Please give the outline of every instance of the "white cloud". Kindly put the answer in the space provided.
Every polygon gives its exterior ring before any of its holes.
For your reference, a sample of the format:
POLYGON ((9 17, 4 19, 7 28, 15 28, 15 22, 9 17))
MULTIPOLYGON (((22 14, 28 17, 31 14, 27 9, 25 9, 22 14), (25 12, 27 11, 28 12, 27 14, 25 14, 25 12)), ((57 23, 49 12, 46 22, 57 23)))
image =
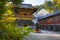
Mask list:
POLYGON ((24 2, 22 3, 31 4, 34 6, 34 5, 38 5, 43 4, 45 0, 24 0, 24 2))

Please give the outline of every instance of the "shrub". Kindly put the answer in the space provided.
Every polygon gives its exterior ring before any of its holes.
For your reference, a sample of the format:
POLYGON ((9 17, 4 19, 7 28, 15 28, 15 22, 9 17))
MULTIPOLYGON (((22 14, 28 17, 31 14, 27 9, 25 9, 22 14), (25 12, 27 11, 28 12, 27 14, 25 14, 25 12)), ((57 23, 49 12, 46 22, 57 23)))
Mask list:
POLYGON ((14 27, 10 24, 8 25, 5 27, 4 26, 2 31, 0 28, 0 40, 22 40, 24 36, 25 36, 32 31, 28 28, 30 27, 26 27, 20 28, 14 27))

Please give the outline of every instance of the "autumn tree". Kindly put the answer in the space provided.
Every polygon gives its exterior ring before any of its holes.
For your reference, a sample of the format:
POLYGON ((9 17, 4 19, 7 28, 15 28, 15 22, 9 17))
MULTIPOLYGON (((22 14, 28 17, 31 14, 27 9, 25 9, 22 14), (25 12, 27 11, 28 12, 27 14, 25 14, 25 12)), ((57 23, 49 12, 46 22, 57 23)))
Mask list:
POLYGON ((21 4, 21 1, 23 0, 0 0, 0 40, 22 40, 23 37, 28 34, 31 30, 29 30, 29 27, 17 28, 16 23, 15 22, 16 18, 14 14, 13 7, 19 4, 21 4))
POLYGON ((52 0, 52 2, 54 5, 54 9, 56 10, 60 10, 60 0, 52 0))
POLYGON ((49 13, 52 13, 54 11, 53 8, 54 5, 53 4, 51 1, 45 1, 44 4, 41 4, 38 9, 38 11, 42 9, 46 9, 49 13))
POLYGON ((53 3, 50 1, 45 1, 44 4, 45 9, 50 13, 53 12, 53 3))
POLYGON ((56 11, 60 10, 60 0, 52 0, 52 2, 50 1, 45 1, 44 5, 46 10, 50 13, 56 11))
POLYGON ((37 11, 37 12, 42 9, 46 9, 45 8, 43 4, 41 5, 40 5, 37 11))

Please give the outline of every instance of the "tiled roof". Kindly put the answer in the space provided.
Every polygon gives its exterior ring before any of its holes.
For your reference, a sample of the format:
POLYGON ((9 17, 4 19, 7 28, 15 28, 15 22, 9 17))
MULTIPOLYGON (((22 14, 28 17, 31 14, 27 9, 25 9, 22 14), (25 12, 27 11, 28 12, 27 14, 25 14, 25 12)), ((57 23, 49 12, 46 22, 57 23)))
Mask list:
POLYGON ((20 7, 23 8, 32 8, 32 4, 21 4, 20 7))
POLYGON ((56 11, 51 14, 47 14, 46 16, 43 16, 39 17, 39 20, 42 19, 53 16, 59 14, 60 14, 60 11, 56 11))

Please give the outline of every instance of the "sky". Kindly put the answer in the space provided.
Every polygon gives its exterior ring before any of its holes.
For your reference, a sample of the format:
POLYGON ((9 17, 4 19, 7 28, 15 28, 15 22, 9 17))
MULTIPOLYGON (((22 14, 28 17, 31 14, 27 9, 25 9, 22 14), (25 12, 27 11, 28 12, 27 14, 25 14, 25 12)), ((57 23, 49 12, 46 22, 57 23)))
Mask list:
POLYGON ((28 4, 32 4, 33 6, 43 4, 45 0, 24 0, 24 2, 22 3, 28 4))

